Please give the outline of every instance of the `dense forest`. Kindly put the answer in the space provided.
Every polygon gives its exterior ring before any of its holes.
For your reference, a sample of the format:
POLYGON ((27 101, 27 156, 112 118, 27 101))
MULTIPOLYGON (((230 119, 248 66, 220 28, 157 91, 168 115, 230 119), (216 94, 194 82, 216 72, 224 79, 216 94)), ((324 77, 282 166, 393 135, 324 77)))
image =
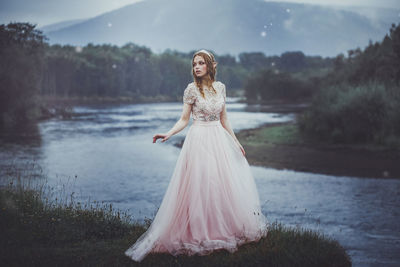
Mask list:
POLYGON ((38 98, 40 91, 41 81, 44 65, 44 50, 45 38, 40 31, 34 29, 33 25, 25 24, 16 24, 0 25, 0 96, 0 126, 8 126, 23 121, 28 121, 36 119, 39 113, 38 102, 38 98))
MULTIPOLYGON (((11 23, 7 25, 0 25, 0 59, 3 63, 0 72, 1 82, 0 89, 3 96, 1 100, 0 121, 2 125, 21 122, 40 116, 41 111, 40 107, 46 98, 73 98, 78 99, 103 98, 127 98, 133 102, 154 101, 181 101, 183 90, 192 79, 191 72, 191 58, 194 51, 187 53, 168 50, 160 54, 155 54, 148 48, 129 43, 121 47, 106 44, 102 45, 89 44, 84 47, 74 46, 48 45, 46 37, 30 23, 11 23)), ((252 74, 260 70, 269 70, 273 72, 292 73, 309 70, 329 69, 333 68, 333 59, 316 56, 312 57, 306 56, 301 52, 288 52, 278 56, 266 56, 262 53, 241 53, 237 59, 230 55, 215 55, 218 62, 217 73, 217 79, 224 81, 230 91, 243 88, 246 82, 252 74)), ((285 80, 285 76, 277 75, 281 80, 285 80)), ((253 98, 248 94, 249 100, 253 98)))

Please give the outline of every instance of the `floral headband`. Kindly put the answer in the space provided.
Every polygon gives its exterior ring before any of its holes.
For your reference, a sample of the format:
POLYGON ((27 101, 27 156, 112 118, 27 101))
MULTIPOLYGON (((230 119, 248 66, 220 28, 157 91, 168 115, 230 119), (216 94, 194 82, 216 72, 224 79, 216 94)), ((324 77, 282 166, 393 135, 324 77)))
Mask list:
POLYGON ((213 60, 213 58, 210 53, 206 50, 203 49, 198 51, 197 50, 196 54, 202 52, 206 54, 210 57, 211 60, 213 60))

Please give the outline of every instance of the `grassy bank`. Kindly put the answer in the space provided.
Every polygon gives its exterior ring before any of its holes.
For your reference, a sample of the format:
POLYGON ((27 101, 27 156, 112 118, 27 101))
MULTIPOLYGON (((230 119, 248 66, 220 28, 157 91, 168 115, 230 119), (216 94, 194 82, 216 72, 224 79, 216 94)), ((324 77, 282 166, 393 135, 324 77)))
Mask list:
POLYGON ((327 174, 352 176, 363 177, 400 178, 400 166, 397 164, 400 157, 400 148, 392 146, 386 146, 372 143, 360 144, 338 144, 316 141, 301 134, 298 127, 297 123, 293 122, 285 123, 266 124, 258 128, 240 131, 236 135, 246 151, 246 156, 250 164, 281 169, 286 169, 327 174))
POLYGON ((134 262, 123 253, 146 229, 151 221, 144 224, 136 223, 124 212, 115 209, 110 205, 102 203, 84 203, 76 202, 73 198, 73 194, 63 199, 50 200, 48 191, 43 185, 33 188, 15 180, 0 188, 0 234, 1 238, 0 261, 5 266, 128 266, 132 265, 149 266, 350 266, 351 262, 347 254, 337 241, 328 238, 319 233, 297 228, 286 228, 279 224, 272 224, 267 237, 258 242, 244 245, 234 255, 224 251, 218 251, 207 256, 175 257, 164 254, 150 254, 140 265, 134 262))

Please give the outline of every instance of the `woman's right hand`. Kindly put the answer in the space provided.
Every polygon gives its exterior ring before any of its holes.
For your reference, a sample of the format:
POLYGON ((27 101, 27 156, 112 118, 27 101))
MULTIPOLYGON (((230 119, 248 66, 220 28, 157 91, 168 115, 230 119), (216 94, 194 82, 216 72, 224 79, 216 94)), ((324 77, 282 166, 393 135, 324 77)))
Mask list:
POLYGON ((163 142, 167 141, 170 137, 169 135, 165 134, 155 134, 153 137, 153 143, 157 143, 155 142, 160 138, 162 138, 162 142, 163 142))

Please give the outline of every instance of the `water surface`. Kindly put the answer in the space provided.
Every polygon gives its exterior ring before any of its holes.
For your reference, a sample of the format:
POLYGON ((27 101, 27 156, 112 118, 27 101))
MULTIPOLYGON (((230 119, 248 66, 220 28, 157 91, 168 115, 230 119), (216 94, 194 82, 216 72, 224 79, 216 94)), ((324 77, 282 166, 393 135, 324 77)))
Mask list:
MULTIPOLYGON (((35 162, 41 167, 56 190, 66 190, 61 184, 73 183, 73 187, 67 189, 75 192, 75 197, 79 200, 89 199, 111 203, 117 208, 126 210, 138 220, 153 216, 161 202, 181 149, 173 145, 182 140, 191 124, 182 131, 165 142, 152 143, 152 136, 156 133, 167 132, 179 118, 182 108, 182 103, 158 103, 111 106, 74 107, 76 115, 67 120, 52 119, 18 133, 3 134, 1 140, 0 163, 3 171, 11 164, 22 165, 26 162, 35 162)), ((352 258, 354 266, 394 266, 400 264, 400 180, 390 179, 367 179, 332 176, 266 168, 251 166, 258 188, 263 211, 271 223, 277 221, 289 226, 309 228, 319 231, 339 241, 346 249, 352 258)), ((234 131, 256 127, 262 124, 294 120, 295 116, 290 113, 282 113, 248 112, 249 108, 244 104, 229 102, 227 106, 229 119, 234 131)))

